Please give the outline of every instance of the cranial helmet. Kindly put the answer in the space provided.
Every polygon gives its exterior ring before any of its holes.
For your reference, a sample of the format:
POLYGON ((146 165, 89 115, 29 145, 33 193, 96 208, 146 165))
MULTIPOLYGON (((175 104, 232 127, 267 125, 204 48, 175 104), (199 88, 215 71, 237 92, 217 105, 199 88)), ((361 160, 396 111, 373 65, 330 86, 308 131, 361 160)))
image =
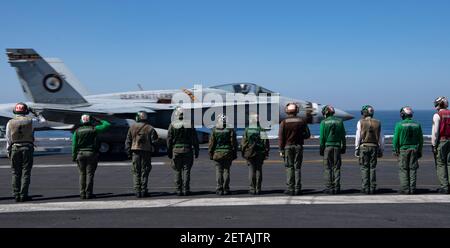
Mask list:
POLYGON ((330 116, 331 116, 335 114, 335 110, 334 107, 330 105, 327 105, 322 108, 322 112, 323 116, 327 117, 330 116))
POLYGON ((407 106, 403 107, 400 111, 400 115, 402 119, 411 118, 412 118, 414 113, 411 107, 407 106))
POLYGON ((225 127, 226 123, 227 123, 227 119, 226 115, 222 114, 219 114, 217 117, 217 121, 216 126, 221 127, 225 127))
POLYGON ((257 113, 250 113, 249 118, 249 124, 251 125, 255 125, 259 122, 259 118, 257 113))
POLYGON ((175 114, 176 119, 181 120, 184 118, 183 109, 181 107, 177 107, 174 111, 174 116, 175 114))
POLYGON ((16 104, 13 111, 14 114, 22 115, 26 115, 29 114, 30 111, 28 107, 25 103, 21 102, 20 102, 16 104))
POLYGON ((434 102, 434 105, 436 108, 439 107, 439 109, 444 109, 448 108, 448 99, 446 97, 442 96, 441 96, 437 98, 436 98, 434 102))
POLYGON ((84 114, 81 116, 80 123, 83 125, 89 125, 93 123, 92 120, 91 116, 88 114, 84 114))
POLYGON ((294 114, 294 115, 298 113, 299 111, 299 107, 296 103, 290 102, 292 103, 288 103, 285 108, 285 112, 288 114, 294 114))
POLYGON ((148 116, 147 112, 143 111, 139 111, 138 113, 137 111, 136 117, 136 121, 139 122, 146 121, 148 120, 148 116))
POLYGON ((361 115, 365 117, 369 117, 367 116, 373 117, 374 113, 374 109, 373 107, 369 105, 366 105, 362 107, 361 111, 361 115))

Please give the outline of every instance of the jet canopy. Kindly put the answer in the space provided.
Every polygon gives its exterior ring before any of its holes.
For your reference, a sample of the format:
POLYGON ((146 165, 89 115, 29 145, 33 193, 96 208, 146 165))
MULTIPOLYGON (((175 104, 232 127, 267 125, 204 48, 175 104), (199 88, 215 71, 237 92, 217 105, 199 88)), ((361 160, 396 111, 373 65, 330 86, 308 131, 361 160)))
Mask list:
POLYGON ((256 95, 265 94, 270 95, 274 93, 274 92, 265 88, 260 86, 253 83, 234 83, 232 84, 225 84, 216 86, 212 86, 211 88, 218 89, 226 91, 233 93, 237 93, 246 94, 252 93, 256 95))

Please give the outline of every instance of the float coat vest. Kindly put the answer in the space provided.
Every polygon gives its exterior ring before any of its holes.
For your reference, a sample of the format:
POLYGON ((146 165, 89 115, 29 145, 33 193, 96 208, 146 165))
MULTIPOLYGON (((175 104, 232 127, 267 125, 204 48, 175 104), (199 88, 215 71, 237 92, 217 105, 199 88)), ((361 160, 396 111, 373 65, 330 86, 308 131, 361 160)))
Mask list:
POLYGON ((381 128, 380 120, 379 122, 378 120, 371 118, 365 118, 360 120, 361 128, 361 144, 364 144, 378 146, 380 138, 381 128))
POLYGON ((77 139, 77 146, 79 151, 89 151, 96 152, 98 147, 97 140, 97 134, 94 126, 87 125, 79 127, 76 131, 77 139))
POLYGON ((12 119, 9 122, 9 127, 11 131, 12 144, 13 143, 33 143, 34 141, 32 122, 32 119, 24 116, 19 116, 12 119))
POLYGON ((438 112, 438 114, 440 118, 440 123, 439 128, 440 126, 439 135, 440 139, 447 140, 449 140, 450 138, 450 110, 445 109, 438 112))

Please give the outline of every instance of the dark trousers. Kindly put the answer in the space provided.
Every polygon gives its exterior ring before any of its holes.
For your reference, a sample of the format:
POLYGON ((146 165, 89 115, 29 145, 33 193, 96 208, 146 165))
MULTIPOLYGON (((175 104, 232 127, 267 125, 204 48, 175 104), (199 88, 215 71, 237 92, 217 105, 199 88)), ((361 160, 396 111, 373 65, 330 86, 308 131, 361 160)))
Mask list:
POLYGON ((400 150, 399 159, 399 167, 400 189, 401 193, 410 193, 416 190, 417 170, 419 166, 417 153, 417 149, 409 149, 405 150, 400 150))
POLYGON ((287 182, 286 182, 288 190, 295 191, 301 191, 301 169, 303 158, 303 146, 299 145, 293 145, 285 147, 285 163, 287 179, 287 182))
POLYGON ((80 195, 91 196, 93 195, 93 189, 95 172, 97 168, 98 162, 98 154, 94 152, 88 151, 79 151, 77 156, 77 160, 80 177, 79 176, 80 190, 80 195))
POLYGON ((360 148, 360 155, 359 160, 361 172, 361 178, 362 183, 361 190, 367 192, 376 190, 376 170, 378 154, 378 146, 366 146, 362 145, 360 148))
POLYGON ((190 174, 193 163, 193 154, 192 152, 188 152, 186 153, 175 153, 173 158, 172 165, 173 170, 174 168, 175 174, 175 180, 176 190, 180 192, 183 190, 186 191, 190 191, 190 174))
POLYGON ((152 155, 150 151, 132 151, 132 171, 133 177, 134 189, 136 193, 148 193, 148 179, 150 172, 152 168, 151 159, 151 154, 152 155))
POLYGON ((340 170, 342 162, 341 157, 341 149, 338 147, 334 147, 330 146, 325 148, 324 155, 323 163, 324 167, 324 173, 325 185, 326 189, 333 190, 340 190, 340 184, 341 172, 340 170))
POLYGON ((450 180, 449 176, 450 168, 450 141, 448 140, 446 141, 441 141, 438 146, 437 148, 436 161, 436 168, 437 176, 439 181, 440 187, 442 190, 447 191, 449 190, 450 180))
POLYGON ((219 191, 229 191, 230 189, 229 185, 230 183, 230 169, 232 162, 231 160, 223 160, 219 161, 215 161, 216 171, 216 179, 217 183, 216 190, 219 191))
POLYGON ((28 195, 29 186, 31 181, 31 172, 33 164, 33 155, 34 149, 32 145, 13 145, 11 152, 12 181, 12 185, 13 193, 14 197, 27 197, 28 195))
POLYGON ((262 173, 262 167, 264 160, 260 158, 256 158, 254 159, 248 159, 247 161, 249 169, 249 174, 250 190, 255 192, 259 192, 261 191, 262 179, 263 178, 262 173))

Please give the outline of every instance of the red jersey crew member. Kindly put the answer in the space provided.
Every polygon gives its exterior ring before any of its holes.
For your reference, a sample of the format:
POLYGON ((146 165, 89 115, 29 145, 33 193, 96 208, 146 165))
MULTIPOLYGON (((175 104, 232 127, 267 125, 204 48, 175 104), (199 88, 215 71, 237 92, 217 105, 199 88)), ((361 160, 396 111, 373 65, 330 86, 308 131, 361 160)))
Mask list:
POLYGON ((432 141, 433 151, 435 156, 436 164, 437 175, 440 185, 438 192, 444 194, 448 194, 450 181, 449 182, 450 164, 450 110, 448 110, 448 99, 445 97, 439 97, 434 101, 434 105, 437 111, 433 116, 432 137, 432 141))

